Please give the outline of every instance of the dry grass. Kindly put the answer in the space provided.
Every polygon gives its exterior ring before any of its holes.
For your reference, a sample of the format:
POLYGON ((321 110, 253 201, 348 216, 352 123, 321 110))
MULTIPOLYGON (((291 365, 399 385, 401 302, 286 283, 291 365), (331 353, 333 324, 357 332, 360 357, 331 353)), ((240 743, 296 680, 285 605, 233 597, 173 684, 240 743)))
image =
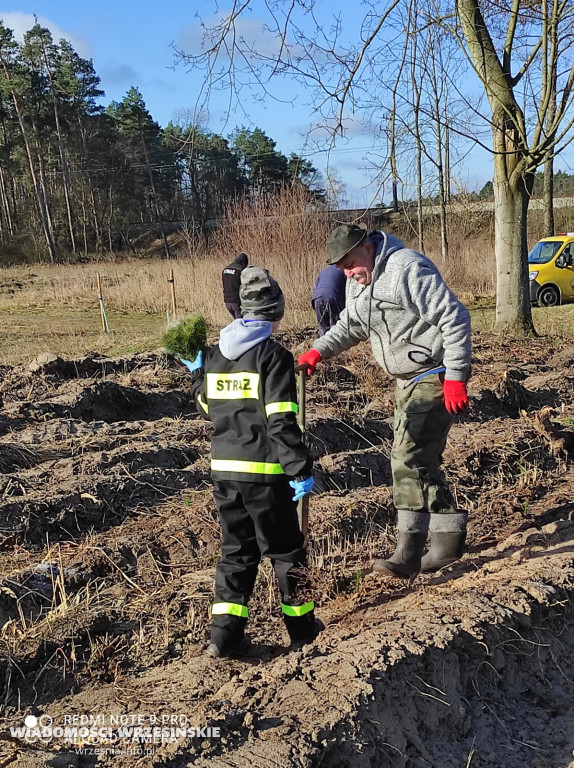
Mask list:
POLYGON ((104 354, 112 356, 147 351, 158 348, 166 326, 165 316, 139 312, 125 313, 107 312, 111 328, 111 334, 102 333, 98 309, 58 307, 54 305, 12 310, 4 304, 0 311, 0 364, 16 364, 27 363, 40 353, 50 352, 68 359, 94 353, 104 354))
POLYGON ((210 250, 210 258, 216 258, 220 265, 230 261, 230 257, 242 250, 250 256, 250 263, 268 268, 280 284, 286 296, 286 303, 289 313, 288 321, 296 325, 306 324, 309 313, 312 285, 318 273, 325 265, 326 252, 325 241, 331 226, 326 215, 317 215, 311 208, 309 196, 303 189, 287 189, 281 195, 250 208, 242 201, 230 210, 213 238, 210 250))
MULTIPOLYGON (((231 320, 222 300, 221 271, 240 250, 248 253, 251 263, 269 268, 285 292, 286 308, 283 331, 316 325, 310 302, 313 283, 326 258, 325 239, 332 225, 327 215, 314 211, 304 190, 293 189, 253 208, 242 202, 230 209, 205 250, 205 242, 186 231, 173 237, 180 257, 170 261, 145 258, 72 265, 38 265, 0 269, 0 363, 21 363, 46 350, 69 357, 95 352, 112 355, 143 351, 159 347, 169 313, 172 322, 198 312, 216 330, 231 320), (102 291, 111 333, 102 333, 97 290, 97 272, 101 275, 102 291), (173 269, 177 311, 174 318, 169 277, 173 269)), ((436 262, 447 283, 472 310, 474 328, 492 328, 495 268, 490 217, 469 210, 450 215, 449 258, 442 260, 436 221, 429 218, 425 253, 436 262)), ((540 333, 571 335, 573 308, 560 308, 535 310, 535 322, 540 333)), ((396 215, 379 225, 401 237, 407 245, 416 246, 416 234, 411 223, 396 215)))
POLYGON ((13 471, 18 468, 30 468, 42 460, 39 450, 27 446, 10 443, 2 443, 0 446, 0 473, 5 474, 13 471))

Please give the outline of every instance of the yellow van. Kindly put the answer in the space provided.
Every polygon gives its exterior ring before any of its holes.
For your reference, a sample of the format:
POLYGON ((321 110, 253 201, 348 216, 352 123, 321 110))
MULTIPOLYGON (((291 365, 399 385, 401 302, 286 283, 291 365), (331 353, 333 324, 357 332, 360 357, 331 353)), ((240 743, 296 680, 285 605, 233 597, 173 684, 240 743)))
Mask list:
POLYGON ((530 298, 532 302, 545 307, 554 306, 574 299, 574 231, 545 238, 539 241, 529 254, 528 258, 530 287, 530 298))

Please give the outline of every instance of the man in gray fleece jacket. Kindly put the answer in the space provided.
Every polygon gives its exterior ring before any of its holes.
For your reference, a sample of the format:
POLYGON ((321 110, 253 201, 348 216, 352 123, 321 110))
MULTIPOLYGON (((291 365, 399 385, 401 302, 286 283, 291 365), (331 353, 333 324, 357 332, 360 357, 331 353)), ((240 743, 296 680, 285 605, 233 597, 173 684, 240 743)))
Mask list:
POLYGON ((313 348, 297 359, 310 375, 319 361, 329 359, 365 340, 370 340, 375 361, 397 382, 391 462, 398 531, 396 550, 389 559, 375 561, 374 570, 412 580, 419 572, 434 572, 462 556, 466 535, 467 513, 457 509, 441 468, 446 439, 455 414, 468 406, 466 383, 470 374, 471 348, 469 313, 443 281, 435 265, 423 255, 406 247, 395 236, 379 231, 368 232, 361 225, 339 225, 327 238, 328 262, 343 270, 347 278, 346 307, 336 325, 314 343, 313 348), (422 557, 429 531, 432 537, 429 552, 422 557))

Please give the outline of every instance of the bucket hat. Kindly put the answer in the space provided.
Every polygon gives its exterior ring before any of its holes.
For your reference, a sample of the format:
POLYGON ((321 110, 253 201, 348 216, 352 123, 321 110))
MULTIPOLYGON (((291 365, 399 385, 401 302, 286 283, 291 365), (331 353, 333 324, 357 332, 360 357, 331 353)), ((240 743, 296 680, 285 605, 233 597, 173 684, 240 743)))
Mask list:
POLYGON ((328 253, 327 264, 335 264, 354 248, 361 244, 367 236, 367 229, 365 225, 349 224, 342 224, 335 228, 330 234, 327 239, 327 245, 328 253))

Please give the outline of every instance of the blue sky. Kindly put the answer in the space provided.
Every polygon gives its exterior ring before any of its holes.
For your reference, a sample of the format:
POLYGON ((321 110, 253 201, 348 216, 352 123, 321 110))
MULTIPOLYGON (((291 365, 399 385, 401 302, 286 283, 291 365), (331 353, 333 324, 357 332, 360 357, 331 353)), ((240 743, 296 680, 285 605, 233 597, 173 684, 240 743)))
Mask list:
MULTIPOLYGON (((175 66, 174 44, 190 49, 199 44, 201 33, 197 14, 209 18, 215 7, 214 0, 148 2, 128 0, 98 0, 92 3, 67 0, 20 0, 18 10, 8 7, 0 11, 0 16, 18 38, 34 24, 34 13, 41 24, 49 28, 55 40, 65 36, 81 56, 92 59, 106 94, 104 101, 121 100, 131 85, 139 89, 152 116, 164 127, 173 118, 192 115, 202 83, 202 75, 188 73, 182 64, 175 66)), ((282 94, 296 103, 268 100, 256 104, 249 98, 243 99, 243 109, 225 119, 225 103, 222 96, 212 104, 205 127, 227 137, 236 126, 259 127, 277 143, 277 149, 287 155, 292 151, 304 154, 312 150, 305 137, 314 119, 304 97, 287 83, 281 83, 282 94)), ((368 153, 381 155, 384 150, 369 131, 351 120, 347 126, 347 138, 339 141, 330 157, 330 164, 346 187, 348 204, 365 205, 390 196, 387 189, 382 196, 370 181, 368 153)), ((470 188, 480 188, 492 175, 490 158, 485 152, 474 156, 461 171, 462 181, 470 188)), ((357 26, 359 16, 350 3, 340 4, 347 9, 347 23, 357 26)), ((266 39, 255 16, 251 22, 259 45, 266 45, 266 39)), ((308 157, 320 171, 325 172, 325 154, 315 154, 308 157)))
MULTIPOLYGON (((192 3, 175 0, 160 2, 134 2, 130 0, 99 0, 93 3, 68 0, 20 0, 18 11, 9 6, 0 9, 0 17, 19 39, 33 25, 35 14, 40 24, 49 28, 55 40, 65 37, 82 57, 92 59, 105 94, 104 103, 121 99, 132 85, 139 89, 152 116, 163 126, 178 116, 192 115, 202 83, 202 77, 188 72, 182 64, 176 66, 173 45, 190 47, 199 43, 201 35, 197 13, 209 18, 215 6, 213 0, 196 0, 192 3)), ((243 103, 243 113, 237 112, 224 120, 224 101, 221 96, 210 111, 207 128, 227 137, 236 126, 259 127, 277 143, 277 149, 285 154, 292 152, 312 152, 305 137, 312 120, 310 110, 297 98, 297 105, 270 100, 257 104, 247 97, 243 103)), ((373 146, 372 136, 361 132, 357 124, 356 131, 351 124, 348 139, 341 141, 331 155, 330 163, 345 184, 349 204, 367 205, 378 190, 369 183, 366 154, 373 146)), ((308 156, 321 173, 325 173, 325 153, 308 156)), ((292 88, 291 97, 298 94, 292 88)))

